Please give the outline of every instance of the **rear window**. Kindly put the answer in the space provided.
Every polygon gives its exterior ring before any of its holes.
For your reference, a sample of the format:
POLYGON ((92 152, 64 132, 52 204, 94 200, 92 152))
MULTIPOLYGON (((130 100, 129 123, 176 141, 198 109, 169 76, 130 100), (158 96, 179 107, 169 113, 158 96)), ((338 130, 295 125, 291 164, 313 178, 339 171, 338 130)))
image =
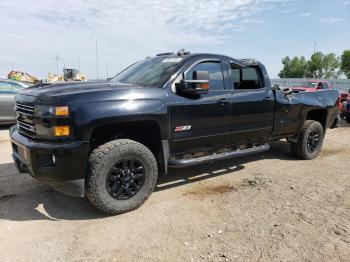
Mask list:
POLYGON ((261 76, 259 72, 256 68, 251 67, 243 68, 236 68, 234 64, 232 64, 231 67, 231 78, 234 84, 234 88, 237 89, 260 89, 264 87, 263 84, 261 76))

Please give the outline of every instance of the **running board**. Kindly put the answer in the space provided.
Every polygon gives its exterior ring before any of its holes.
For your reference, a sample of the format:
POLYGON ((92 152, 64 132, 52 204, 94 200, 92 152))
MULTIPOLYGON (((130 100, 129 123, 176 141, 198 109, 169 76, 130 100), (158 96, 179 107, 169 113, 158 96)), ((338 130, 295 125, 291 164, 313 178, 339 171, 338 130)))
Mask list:
POLYGON ((174 168, 187 167, 201 164, 208 163, 213 161, 222 160, 233 158, 246 156, 250 155, 267 151, 271 148, 269 144, 263 144, 265 145, 256 146, 242 150, 238 149, 237 150, 223 153, 209 155, 207 156, 200 157, 188 159, 184 159, 170 160, 168 162, 168 166, 174 168))

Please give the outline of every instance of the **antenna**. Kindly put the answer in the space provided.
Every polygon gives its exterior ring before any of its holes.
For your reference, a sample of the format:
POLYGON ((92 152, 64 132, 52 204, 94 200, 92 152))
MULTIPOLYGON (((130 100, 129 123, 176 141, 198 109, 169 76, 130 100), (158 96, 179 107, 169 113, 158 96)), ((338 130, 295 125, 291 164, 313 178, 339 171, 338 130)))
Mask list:
POLYGON ((96 38, 96 78, 99 79, 99 65, 98 50, 98 41, 96 38))

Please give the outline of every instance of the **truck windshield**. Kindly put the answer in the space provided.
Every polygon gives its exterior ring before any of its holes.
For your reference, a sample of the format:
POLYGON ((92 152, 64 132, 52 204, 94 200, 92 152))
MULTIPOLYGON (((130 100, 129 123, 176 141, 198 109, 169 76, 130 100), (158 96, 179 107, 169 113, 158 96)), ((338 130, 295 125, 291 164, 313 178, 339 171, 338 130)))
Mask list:
POLYGON ((313 88, 317 87, 317 82, 309 82, 307 85, 307 87, 313 88))
POLYGON ((109 81, 116 82, 135 84, 138 84, 143 86, 156 87, 162 87, 176 70, 182 58, 176 57, 156 57, 152 58, 148 58, 138 62, 132 65, 121 72, 109 81))

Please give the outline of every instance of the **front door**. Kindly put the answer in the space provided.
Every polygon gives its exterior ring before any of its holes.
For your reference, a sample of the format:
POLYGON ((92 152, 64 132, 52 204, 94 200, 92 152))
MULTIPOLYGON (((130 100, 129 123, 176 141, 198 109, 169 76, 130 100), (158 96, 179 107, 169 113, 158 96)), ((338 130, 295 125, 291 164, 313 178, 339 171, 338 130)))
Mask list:
POLYGON ((171 137, 170 146, 171 153, 179 153, 229 144, 231 129, 231 121, 232 105, 231 101, 232 95, 232 91, 225 84, 223 69, 221 60, 202 60, 196 63, 185 72, 185 79, 192 79, 193 71, 209 71, 210 89, 207 94, 202 94, 196 98, 187 98, 176 94, 176 101, 170 107, 170 133, 171 137))

